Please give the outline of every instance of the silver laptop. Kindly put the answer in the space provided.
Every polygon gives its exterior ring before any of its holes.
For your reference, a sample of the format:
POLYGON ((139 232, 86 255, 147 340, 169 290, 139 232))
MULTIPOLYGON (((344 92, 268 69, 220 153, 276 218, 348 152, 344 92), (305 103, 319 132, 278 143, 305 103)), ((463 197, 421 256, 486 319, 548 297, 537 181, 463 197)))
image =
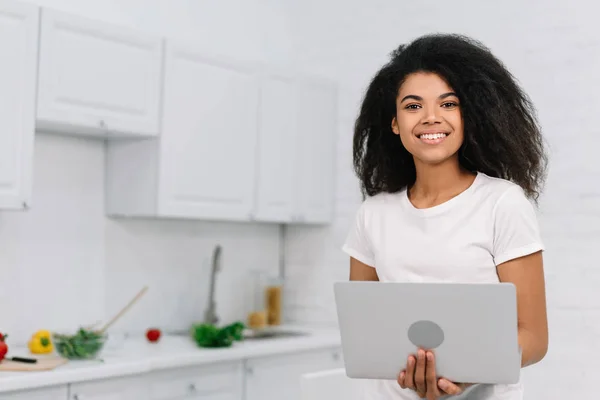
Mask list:
POLYGON ((344 361, 347 375, 352 378, 396 380, 399 373, 405 368, 409 354, 416 354, 418 348, 431 349, 435 352, 437 375, 456 382, 499 384, 510 384, 519 382, 521 363, 521 354, 518 343, 516 288, 510 283, 470 284, 349 281, 335 283, 334 288, 344 361))

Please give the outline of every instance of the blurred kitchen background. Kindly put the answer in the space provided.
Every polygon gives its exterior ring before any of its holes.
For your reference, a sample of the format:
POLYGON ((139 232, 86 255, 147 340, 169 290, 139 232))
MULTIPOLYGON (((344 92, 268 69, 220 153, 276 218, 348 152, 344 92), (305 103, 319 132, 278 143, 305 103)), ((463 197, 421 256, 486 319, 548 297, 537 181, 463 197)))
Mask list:
MULTIPOLYGON (((150 325, 178 331, 203 318, 207 302, 212 251, 222 245, 222 268, 216 279, 217 312, 223 322, 246 318, 251 271, 258 270, 284 275, 284 322, 336 327, 332 282, 348 278, 348 259, 340 249, 361 199, 351 163, 352 126, 362 94, 372 75, 397 45, 429 32, 460 32, 483 41, 505 62, 535 101, 551 152, 549 176, 539 215, 547 248, 545 255, 551 350, 541 364, 526 369, 527 399, 585 398, 598 392, 593 378, 600 370, 600 304, 600 274, 596 253, 600 235, 600 179, 597 77, 600 66, 599 6, 593 1, 474 1, 448 2, 272 0, 32 0, 24 2, 0 2, 0 40, 9 57, 26 52, 40 59, 36 96, 39 128, 30 154, 27 140, 3 127, 0 134, 0 189, 5 207, 0 213, 0 329, 23 344, 36 329, 69 330, 111 317, 145 284, 150 288, 144 299, 111 329, 141 335, 150 325), (42 6, 40 54, 29 20, 16 29, 10 16, 13 4, 42 6), (109 71, 106 82, 98 72, 104 63, 125 69, 109 71), (131 131, 135 139, 118 139, 120 129, 131 131), (251 95, 257 83, 264 88, 260 100, 251 95), (132 39, 119 30, 133 28, 140 36, 132 39)), ((33 110, 27 98, 0 93, 0 128, 6 119, 13 130, 23 128, 13 114, 33 110)), ((0 86, 13 84, 36 63, 8 63, 0 86)))

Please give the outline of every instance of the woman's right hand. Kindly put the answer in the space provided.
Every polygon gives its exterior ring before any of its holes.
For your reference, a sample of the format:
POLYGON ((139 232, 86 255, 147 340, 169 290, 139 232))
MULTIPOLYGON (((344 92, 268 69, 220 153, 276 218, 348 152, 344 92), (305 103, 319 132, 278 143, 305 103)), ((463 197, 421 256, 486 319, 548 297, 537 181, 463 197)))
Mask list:
POLYGON ((397 380, 400 386, 405 389, 412 389, 422 398, 429 400, 436 400, 443 396, 461 394, 467 385, 453 383, 446 379, 437 377, 435 365, 435 356, 433 352, 419 349, 416 357, 412 355, 408 357, 406 369, 400 373, 397 380))

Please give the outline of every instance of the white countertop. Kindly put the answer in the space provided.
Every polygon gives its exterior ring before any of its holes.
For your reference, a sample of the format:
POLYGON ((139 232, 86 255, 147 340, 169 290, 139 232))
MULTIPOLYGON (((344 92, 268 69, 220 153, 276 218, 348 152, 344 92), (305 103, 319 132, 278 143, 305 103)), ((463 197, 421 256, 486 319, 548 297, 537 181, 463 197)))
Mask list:
MULTIPOLYGON (((336 347, 340 346, 339 330, 329 328, 294 327, 294 330, 303 331, 308 335, 290 337, 251 339, 235 343, 231 348, 217 349, 199 348, 189 337, 164 335, 158 343, 149 343, 144 337, 109 340, 99 357, 103 360, 81 361, 72 361, 51 371, 31 372, 18 372, 0 371, 0 393, 17 390, 30 389, 48 386, 151 372, 162 369, 191 366, 198 366, 210 363, 230 361, 239 361, 252 358, 336 347)), ((26 348, 10 348, 7 357, 19 356, 32 357, 26 348)))

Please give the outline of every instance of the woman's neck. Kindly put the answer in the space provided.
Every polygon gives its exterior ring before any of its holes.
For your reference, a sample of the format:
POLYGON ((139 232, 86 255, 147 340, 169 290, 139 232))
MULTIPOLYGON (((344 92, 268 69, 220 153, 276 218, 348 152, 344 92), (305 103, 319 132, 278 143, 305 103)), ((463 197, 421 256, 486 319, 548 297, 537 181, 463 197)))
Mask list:
POLYGON ((473 182, 476 175, 461 168, 457 160, 450 159, 443 163, 435 165, 422 163, 415 160, 416 174, 416 181, 409 189, 408 195, 412 203, 418 208, 426 208, 438 205, 447 201, 461 193, 469 187, 473 182))

